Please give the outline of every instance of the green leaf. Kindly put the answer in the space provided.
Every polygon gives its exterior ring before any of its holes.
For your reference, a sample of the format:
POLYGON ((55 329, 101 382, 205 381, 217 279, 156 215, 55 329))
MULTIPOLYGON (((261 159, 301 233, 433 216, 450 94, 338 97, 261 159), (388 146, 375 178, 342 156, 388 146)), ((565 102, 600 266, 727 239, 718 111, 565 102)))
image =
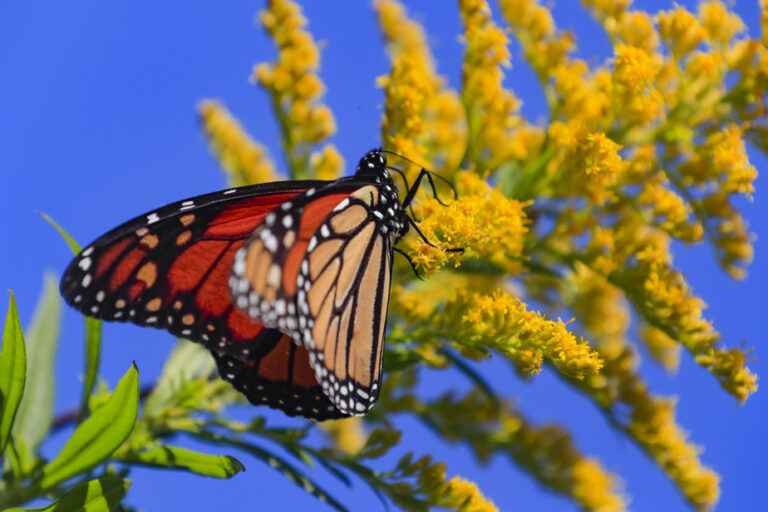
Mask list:
POLYGON ((96 382, 100 365, 100 360, 102 333, 102 322, 96 318, 85 317, 85 375, 81 392, 80 409, 80 417, 84 418, 88 411, 89 397, 93 392, 96 382))
POLYGON ((230 456, 209 454, 169 445, 163 445, 138 452, 132 452, 118 459, 121 461, 151 467, 186 470, 199 475, 223 479, 227 479, 246 469, 236 458, 230 456))
POLYGON ((47 214, 43 212, 39 212, 42 218, 52 226, 59 234, 64 240, 67 244, 74 255, 76 255, 81 252, 81 247, 69 233, 59 224, 51 217, 47 214))
POLYGON ((121 379, 112 395, 106 403, 94 411, 91 416, 78 426, 57 456, 43 468, 42 488, 47 489, 77 474, 85 472, 107 459, 130 435, 134 427, 138 411, 139 395, 139 383, 138 370, 134 363, 121 379))
POLYGON ((160 377, 152 392, 144 403, 144 416, 153 416, 160 412, 183 383, 194 378, 208 377, 215 370, 215 363, 208 350, 199 344, 180 339, 165 364, 160 377))
POLYGON ((59 500, 44 508, 31 510, 25 512, 116 512, 120 510, 120 503, 130 486, 130 481, 114 476, 106 475, 100 478, 81 483, 69 491, 59 500))
MULTIPOLYGON (((100 364, 101 342, 101 321, 90 317, 85 317, 85 376, 81 393, 80 408, 80 419, 84 418, 88 411, 89 398, 95 386, 100 364)), ((41 217, 54 228, 65 241, 74 255, 80 254, 81 247, 77 242, 66 230, 51 217, 44 212, 40 212, 41 217)))
POLYGON ((27 353, 27 374, 23 400, 21 402, 13 429, 14 439, 22 439, 29 450, 35 451, 48 432, 53 418, 54 383, 54 363, 58 343, 61 312, 61 304, 57 280, 51 273, 44 275, 44 288, 27 331, 26 339, 27 353))
POLYGON ((26 373, 26 358, 23 331, 18 317, 18 313, 14 295, 10 291, 9 298, 9 304, 3 333, 2 348, 0 355, 0 456, 3 452, 9 439, 16 414, 24 392, 26 373))

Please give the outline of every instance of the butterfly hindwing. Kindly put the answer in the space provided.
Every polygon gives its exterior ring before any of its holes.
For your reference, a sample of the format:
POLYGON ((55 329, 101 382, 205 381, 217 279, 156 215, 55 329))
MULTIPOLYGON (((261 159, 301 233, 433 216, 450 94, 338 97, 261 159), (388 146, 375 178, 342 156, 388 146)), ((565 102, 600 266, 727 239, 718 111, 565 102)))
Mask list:
POLYGON ((261 355, 254 354, 246 358, 214 353, 220 375, 242 393, 255 405, 265 405, 281 410, 291 416, 297 415, 320 421, 330 419, 345 417, 329 400, 322 390, 309 363, 307 350, 303 347, 296 345, 290 337, 275 330, 268 329, 274 334, 262 340, 264 350, 261 355))

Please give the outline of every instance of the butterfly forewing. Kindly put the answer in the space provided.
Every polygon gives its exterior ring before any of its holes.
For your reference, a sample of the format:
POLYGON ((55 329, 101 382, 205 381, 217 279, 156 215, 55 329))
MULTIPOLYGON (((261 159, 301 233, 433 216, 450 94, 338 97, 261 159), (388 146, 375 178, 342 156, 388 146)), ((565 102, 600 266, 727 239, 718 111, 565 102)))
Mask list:
POLYGON ((62 294, 69 303, 87 315, 107 320, 128 321, 141 325, 163 328, 178 336, 203 343, 213 350, 231 354, 241 354, 260 349, 259 339, 267 329, 232 304, 228 283, 230 270, 238 250, 271 210, 321 182, 286 182, 232 189, 177 202, 138 217, 111 231, 88 246, 74 259, 65 272, 61 284, 62 294))

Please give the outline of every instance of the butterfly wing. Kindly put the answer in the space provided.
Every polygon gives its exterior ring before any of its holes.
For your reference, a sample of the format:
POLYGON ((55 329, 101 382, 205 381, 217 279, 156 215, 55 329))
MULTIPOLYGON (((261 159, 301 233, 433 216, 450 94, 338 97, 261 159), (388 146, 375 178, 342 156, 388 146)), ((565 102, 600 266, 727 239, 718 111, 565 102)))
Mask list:
POLYGON ((389 297, 392 259, 392 246, 382 222, 383 216, 375 210, 379 200, 379 190, 375 185, 349 180, 339 184, 329 185, 283 208, 263 224, 238 254, 233 269, 233 294, 238 305, 252 317, 268 326, 277 326, 306 348, 310 363, 325 395, 340 412, 346 415, 362 414, 369 410, 378 398, 384 334, 389 297))
POLYGON ((291 416, 302 416, 319 421, 345 417, 329 400, 322 390, 309 363, 308 352, 304 347, 296 345, 289 336, 272 329, 267 329, 269 336, 264 336, 262 340, 264 352, 260 354, 253 353, 247 358, 239 357, 213 352, 221 376, 247 397, 255 405, 265 405, 281 410, 291 416))
POLYGON ((163 328, 178 336, 202 343, 212 350, 225 354, 249 357, 250 353, 265 354, 261 337, 275 336, 268 329, 233 306, 228 285, 230 269, 238 250, 271 210, 311 188, 321 186, 326 182, 309 181, 299 182, 293 181, 242 187, 204 195, 171 204, 138 217, 114 229, 86 247, 70 264, 63 275, 60 288, 66 301, 84 314, 105 320, 128 321, 141 325, 163 328))

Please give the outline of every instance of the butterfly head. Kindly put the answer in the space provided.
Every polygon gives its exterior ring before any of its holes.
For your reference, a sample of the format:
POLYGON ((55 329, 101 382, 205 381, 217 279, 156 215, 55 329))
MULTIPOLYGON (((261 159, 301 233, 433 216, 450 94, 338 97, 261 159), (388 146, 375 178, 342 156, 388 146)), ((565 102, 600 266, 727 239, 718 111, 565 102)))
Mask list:
POLYGON ((355 174, 359 176, 373 176, 381 178, 389 178, 389 172, 387 169, 387 160, 385 155, 381 148, 376 148, 369 151, 359 160, 355 174))

